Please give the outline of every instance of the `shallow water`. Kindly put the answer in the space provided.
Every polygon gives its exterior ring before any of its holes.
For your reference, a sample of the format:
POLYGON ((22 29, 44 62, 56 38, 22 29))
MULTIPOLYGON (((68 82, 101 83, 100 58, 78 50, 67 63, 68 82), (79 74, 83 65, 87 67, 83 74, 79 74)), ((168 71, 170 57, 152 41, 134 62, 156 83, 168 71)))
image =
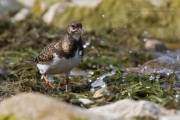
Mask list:
POLYGON ((166 56, 168 56, 175 59, 180 59, 180 50, 178 49, 172 51, 170 50, 169 50, 162 52, 147 52, 157 57, 166 56))
POLYGON ((106 77, 114 75, 116 72, 117 71, 113 70, 112 71, 104 74, 96 79, 91 85, 92 88, 102 88, 107 86, 104 80, 105 77, 106 79, 106 77))

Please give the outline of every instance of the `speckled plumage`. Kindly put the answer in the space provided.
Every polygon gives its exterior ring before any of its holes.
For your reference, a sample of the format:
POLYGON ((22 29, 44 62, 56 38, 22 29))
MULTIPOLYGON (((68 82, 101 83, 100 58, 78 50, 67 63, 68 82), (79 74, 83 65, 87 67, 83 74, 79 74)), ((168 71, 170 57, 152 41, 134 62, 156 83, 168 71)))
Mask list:
MULTIPOLYGON (((82 24, 78 22, 72 22, 68 27, 67 31, 67 35, 61 40, 55 43, 53 43, 43 49, 42 51, 34 60, 37 64, 37 66, 45 81, 47 82, 49 80, 43 75, 52 75, 56 74, 65 73, 68 75, 68 74, 73 68, 79 64, 82 57, 84 53, 83 50, 83 43, 81 38, 82 30, 82 24)), ((49 81, 48 84, 49 86, 49 81)), ((50 86, 51 88, 51 85, 50 86)))
POLYGON ((83 43, 80 36, 79 40, 75 40, 71 37, 73 36, 66 35, 63 39, 63 40, 58 41, 57 43, 53 43, 48 46, 42 50, 42 52, 35 58, 35 62, 38 63, 42 63, 51 61, 54 57, 53 58, 53 53, 56 53, 59 57, 60 58, 64 58, 68 59, 73 57, 75 54, 75 53, 77 50, 82 51, 81 57, 82 55, 83 57, 84 52, 83 51, 83 43))

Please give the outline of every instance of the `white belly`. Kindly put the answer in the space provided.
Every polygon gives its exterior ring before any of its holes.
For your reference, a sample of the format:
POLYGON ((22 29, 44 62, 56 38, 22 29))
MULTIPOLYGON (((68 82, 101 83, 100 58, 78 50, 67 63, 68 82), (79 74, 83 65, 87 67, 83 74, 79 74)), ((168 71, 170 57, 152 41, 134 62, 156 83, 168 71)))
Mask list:
POLYGON ((54 57, 52 61, 47 63, 41 64, 37 64, 38 70, 39 68, 40 73, 44 73, 53 75, 54 74, 66 73, 70 72, 73 68, 79 64, 81 60, 81 55, 80 57, 79 52, 76 52, 75 56, 73 58, 67 59, 63 58, 59 58, 57 54, 53 54, 54 57))

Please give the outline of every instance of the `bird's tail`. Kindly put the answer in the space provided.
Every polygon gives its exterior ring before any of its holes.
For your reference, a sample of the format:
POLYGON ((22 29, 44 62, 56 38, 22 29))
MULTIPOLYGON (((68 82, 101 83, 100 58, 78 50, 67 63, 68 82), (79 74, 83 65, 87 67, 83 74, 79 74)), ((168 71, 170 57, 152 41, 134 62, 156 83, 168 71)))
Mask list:
POLYGON ((25 61, 28 63, 36 63, 36 58, 31 58, 25 61))

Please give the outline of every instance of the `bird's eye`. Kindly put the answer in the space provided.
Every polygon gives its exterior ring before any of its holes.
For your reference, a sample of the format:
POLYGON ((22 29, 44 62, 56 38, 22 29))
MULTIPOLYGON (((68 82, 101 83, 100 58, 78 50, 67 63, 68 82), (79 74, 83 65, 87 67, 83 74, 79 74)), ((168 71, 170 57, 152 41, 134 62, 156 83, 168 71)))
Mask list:
POLYGON ((74 24, 73 26, 72 24, 72 28, 75 28, 74 24))

